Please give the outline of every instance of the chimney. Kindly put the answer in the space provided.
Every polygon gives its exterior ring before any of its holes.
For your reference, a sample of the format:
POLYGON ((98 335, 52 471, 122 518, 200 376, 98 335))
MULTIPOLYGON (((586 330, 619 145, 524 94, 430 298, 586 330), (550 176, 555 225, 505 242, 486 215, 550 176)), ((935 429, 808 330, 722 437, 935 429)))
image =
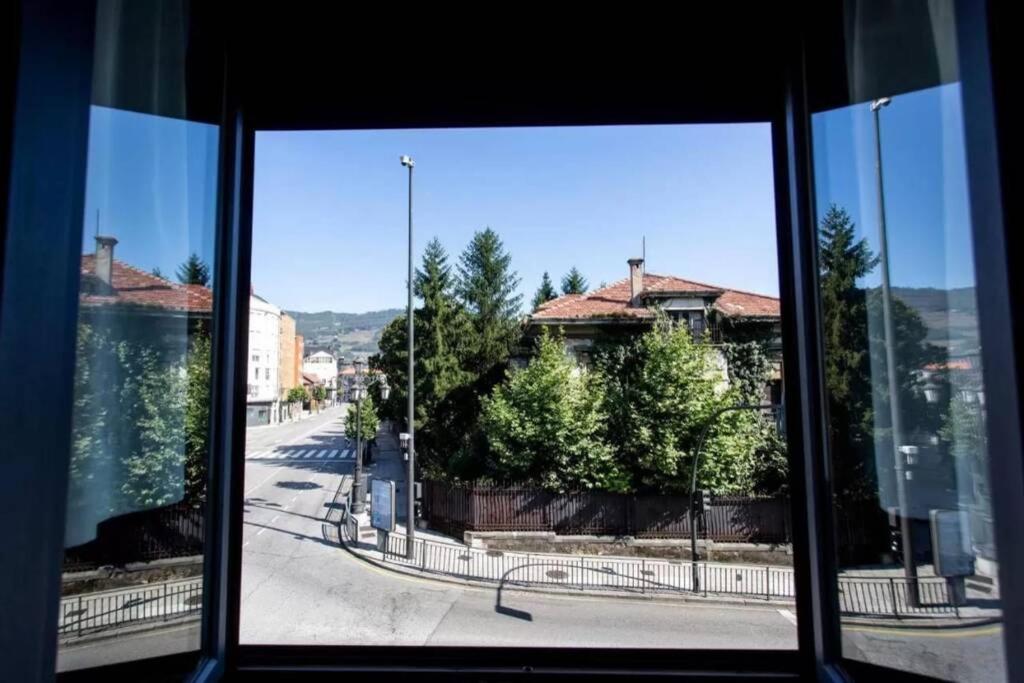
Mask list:
POLYGON ((636 307, 640 305, 640 298, 643 292, 644 258, 633 258, 628 260, 630 277, 630 291, 631 295, 630 302, 630 306, 636 307))
POLYGON ((97 235, 95 238, 96 243, 95 256, 95 275, 106 285, 112 287, 113 250, 118 241, 115 237, 97 235))

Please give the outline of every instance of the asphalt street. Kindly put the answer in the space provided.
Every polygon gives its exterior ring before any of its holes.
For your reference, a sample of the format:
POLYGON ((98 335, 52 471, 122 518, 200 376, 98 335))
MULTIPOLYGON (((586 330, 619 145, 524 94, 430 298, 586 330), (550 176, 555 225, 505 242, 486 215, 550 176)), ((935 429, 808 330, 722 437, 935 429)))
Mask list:
MULTIPOLYGON (((399 575, 367 564, 336 545, 336 531, 322 521, 342 476, 353 472, 353 458, 281 457, 294 452, 351 449, 342 426, 343 409, 337 408, 299 423, 251 429, 247 441, 241 630, 243 643, 435 645, 477 645, 685 648, 794 648, 797 642, 791 614, 771 608, 559 596, 505 591, 498 606, 496 590, 399 575)), ((377 462, 368 467, 371 474, 378 468, 393 474, 395 463, 377 462)))

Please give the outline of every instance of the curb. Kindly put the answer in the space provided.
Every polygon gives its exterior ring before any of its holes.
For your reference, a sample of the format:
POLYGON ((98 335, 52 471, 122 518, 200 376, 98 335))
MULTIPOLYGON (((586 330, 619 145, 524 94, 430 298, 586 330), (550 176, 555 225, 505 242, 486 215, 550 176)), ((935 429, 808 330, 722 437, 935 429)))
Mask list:
POLYGON ((429 581, 448 584, 466 586, 513 593, 529 593, 576 597, 606 597, 612 599, 649 602, 684 603, 727 605, 774 608, 795 606, 795 602, 777 599, 769 600, 709 595, 707 597, 682 593, 657 592, 645 593, 626 592, 617 590, 585 590, 544 586, 534 586, 510 583, 502 585, 497 582, 455 576, 448 574, 428 572, 399 565, 390 564, 369 556, 352 546, 347 540, 347 533, 343 533, 339 535, 343 548, 355 558, 385 571, 429 581))
MULTIPOLYGON (((682 593, 662 592, 640 593, 611 590, 592 590, 509 584, 502 585, 498 582, 454 576, 449 574, 428 572, 413 568, 388 563, 367 555, 351 544, 346 530, 338 529, 342 547, 355 558, 377 568, 397 574, 440 583, 473 587, 513 593, 527 593, 597 598, 604 597, 611 599, 644 602, 685 603, 712 605, 728 605, 777 609, 781 607, 795 607, 795 601, 778 599, 769 600, 712 595, 705 596, 682 593)), ((995 617, 963 618, 958 620, 908 616, 898 620, 861 616, 841 616, 841 624, 882 627, 897 631, 905 629, 914 630, 952 631, 1000 623, 1003 619, 995 617)))

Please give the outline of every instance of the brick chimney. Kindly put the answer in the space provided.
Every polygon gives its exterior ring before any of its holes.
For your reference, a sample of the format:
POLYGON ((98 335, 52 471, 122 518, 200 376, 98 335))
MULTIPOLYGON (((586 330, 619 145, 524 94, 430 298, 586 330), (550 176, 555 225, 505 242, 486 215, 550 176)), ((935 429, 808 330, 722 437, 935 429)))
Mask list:
POLYGON ((96 245, 95 254, 95 276, 105 284, 112 287, 112 279, 113 257, 114 248, 118 241, 115 237, 97 235, 95 238, 96 245))
POLYGON ((637 307, 641 305, 640 298, 643 292, 644 259, 640 258, 628 259, 629 268, 630 290, 631 295, 630 302, 630 306, 637 307))

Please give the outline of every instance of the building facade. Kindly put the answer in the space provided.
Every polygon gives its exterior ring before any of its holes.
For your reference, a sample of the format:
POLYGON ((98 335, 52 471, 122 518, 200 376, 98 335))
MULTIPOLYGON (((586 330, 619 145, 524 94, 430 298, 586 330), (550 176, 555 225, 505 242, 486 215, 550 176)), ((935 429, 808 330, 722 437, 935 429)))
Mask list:
POLYGON ((338 371, 338 364, 336 356, 324 351, 319 351, 304 358, 302 368, 304 374, 316 379, 317 384, 324 387, 327 391, 327 404, 333 404, 337 394, 336 390, 338 371))
POLYGON ((251 293, 250 298, 249 333, 247 387, 247 425, 271 424, 278 421, 278 411, 280 392, 280 365, 281 311, 278 307, 251 293))

